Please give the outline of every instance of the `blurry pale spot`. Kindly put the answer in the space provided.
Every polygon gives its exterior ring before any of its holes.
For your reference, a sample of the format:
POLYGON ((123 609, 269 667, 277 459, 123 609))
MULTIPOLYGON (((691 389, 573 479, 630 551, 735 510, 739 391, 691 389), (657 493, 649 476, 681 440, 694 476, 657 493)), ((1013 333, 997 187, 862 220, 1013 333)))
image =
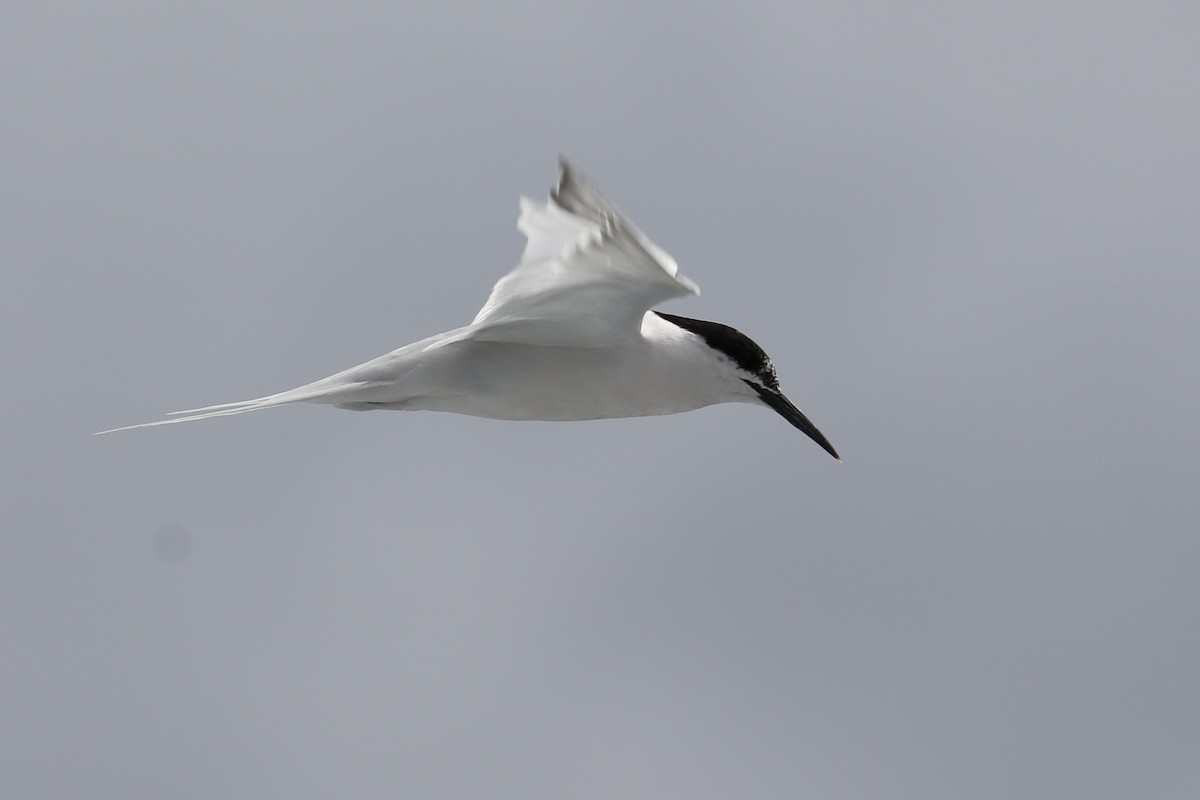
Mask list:
POLYGON ((170 562, 182 561, 189 556, 191 549, 191 539, 189 531, 183 526, 175 523, 168 523, 161 526, 155 533, 153 543, 154 553, 160 560, 170 562))

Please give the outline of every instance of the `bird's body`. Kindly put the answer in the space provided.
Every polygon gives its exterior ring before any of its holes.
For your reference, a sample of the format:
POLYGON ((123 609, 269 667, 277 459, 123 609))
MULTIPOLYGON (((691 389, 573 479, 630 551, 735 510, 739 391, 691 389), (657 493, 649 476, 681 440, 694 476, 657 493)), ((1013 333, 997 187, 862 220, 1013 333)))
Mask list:
POLYGON ((177 412, 169 419, 127 427, 147 427, 239 413, 299 402, 329 404, 352 410, 433 410, 497 419, 563 421, 673 414, 727 401, 771 406, 837 458, 836 452, 815 427, 781 394, 770 359, 753 341, 728 326, 654 312, 651 307, 671 297, 697 293, 696 285, 680 274, 672 258, 648 240, 626 218, 564 161, 558 185, 545 205, 524 199, 518 226, 529 238, 519 266, 500 280, 472 324, 415 342, 365 363, 298 388, 257 399, 177 412))
POLYGON ((437 342, 437 337, 408 346, 342 375, 344 379, 364 382, 348 402, 331 397, 327 402, 355 409, 438 410, 496 419, 570 421, 677 413, 717 403, 743 399, 750 403, 754 393, 734 378, 723 380, 720 371, 707 369, 710 359, 689 333, 650 311, 643 318, 641 336, 611 347, 571 347, 468 340, 428 350, 428 344, 437 342), (425 352, 424 358, 412 359, 413 352, 425 352))

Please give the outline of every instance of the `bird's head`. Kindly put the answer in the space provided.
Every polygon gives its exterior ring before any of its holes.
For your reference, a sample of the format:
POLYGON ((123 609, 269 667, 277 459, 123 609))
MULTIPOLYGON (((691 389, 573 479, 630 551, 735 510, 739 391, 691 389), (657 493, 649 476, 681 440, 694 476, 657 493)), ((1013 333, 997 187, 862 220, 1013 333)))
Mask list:
POLYGON ((660 317, 700 337, 708 347, 720 354, 747 388, 746 400, 767 406, 777 412, 796 428, 802 431, 839 462, 841 458, 827 439, 807 417, 782 393, 774 367, 769 357, 759 345, 735 328, 723 324, 655 312, 660 317))

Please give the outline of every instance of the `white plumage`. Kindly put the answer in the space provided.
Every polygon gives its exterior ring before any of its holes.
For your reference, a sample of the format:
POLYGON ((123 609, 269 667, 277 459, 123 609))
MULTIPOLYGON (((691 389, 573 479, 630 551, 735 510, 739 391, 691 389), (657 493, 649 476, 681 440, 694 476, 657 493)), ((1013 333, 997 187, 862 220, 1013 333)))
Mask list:
POLYGON ((820 433, 781 393, 770 361, 756 343, 729 327, 650 311, 666 299, 699 293, 695 284, 680 273, 674 259, 650 240, 563 159, 558 184, 544 204, 522 197, 518 227, 528 239, 519 265, 499 280, 471 325, 432 336, 318 381, 262 398, 174 412, 167 419, 101 431, 105 433, 237 414, 298 402, 329 404, 348 409, 434 410, 510 420, 580 420, 676 413, 722 402, 744 402, 771 406, 837 458, 837 454, 820 433))

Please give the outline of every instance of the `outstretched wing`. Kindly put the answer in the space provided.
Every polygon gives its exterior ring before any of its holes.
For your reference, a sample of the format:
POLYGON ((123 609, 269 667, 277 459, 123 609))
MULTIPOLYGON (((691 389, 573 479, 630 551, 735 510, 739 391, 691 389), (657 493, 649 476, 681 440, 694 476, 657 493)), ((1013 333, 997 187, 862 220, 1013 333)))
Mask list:
POLYGON ((545 345, 600 347, 616 345, 637 337, 645 312, 669 298, 699 293, 695 284, 680 274, 673 258, 651 242, 626 217, 564 160, 560 160, 560 180, 545 204, 522 198, 518 228, 528 238, 520 264, 498 282, 472 324, 438 345, 467 339, 545 345))

